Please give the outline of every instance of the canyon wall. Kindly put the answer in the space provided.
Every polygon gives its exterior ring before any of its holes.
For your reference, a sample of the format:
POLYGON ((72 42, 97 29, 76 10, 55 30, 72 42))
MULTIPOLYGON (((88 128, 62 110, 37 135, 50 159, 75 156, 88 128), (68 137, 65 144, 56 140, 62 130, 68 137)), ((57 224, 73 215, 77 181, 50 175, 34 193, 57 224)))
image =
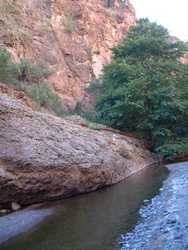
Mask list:
POLYGON ((46 63, 52 69, 53 73, 49 79, 54 89, 58 94, 63 102, 67 106, 74 107, 77 101, 81 101, 84 95, 84 91, 91 81, 101 74, 102 66, 110 62, 111 54, 111 48, 122 40, 131 26, 135 24, 136 20, 134 8, 129 1, 115 0, 112 1, 104 0, 10 0, 6 2, 12 1, 13 7, 1 7, 6 5, 4 0, 0 0, 0 7, 5 9, 0 15, 1 22, 0 25, 1 33, 0 38, 0 42, 6 45, 16 61, 23 57, 28 58, 34 62, 46 63), (110 8, 108 5, 110 1, 110 8))

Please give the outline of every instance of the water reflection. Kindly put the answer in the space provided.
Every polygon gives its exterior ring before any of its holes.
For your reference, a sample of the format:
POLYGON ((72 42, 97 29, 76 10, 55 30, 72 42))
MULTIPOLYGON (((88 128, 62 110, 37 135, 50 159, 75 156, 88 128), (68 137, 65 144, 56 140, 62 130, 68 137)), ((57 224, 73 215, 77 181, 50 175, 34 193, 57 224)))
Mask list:
POLYGON ((129 178, 126 181, 114 186, 92 193, 65 200, 58 204, 56 213, 39 226, 16 238, 11 240, 5 245, 0 247, 0 250, 114 250, 119 249, 118 239, 121 234, 127 232, 136 223, 138 211, 143 203, 143 200, 151 198, 158 193, 163 181, 167 175, 168 171, 165 167, 154 167, 152 168, 148 168, 129 178))

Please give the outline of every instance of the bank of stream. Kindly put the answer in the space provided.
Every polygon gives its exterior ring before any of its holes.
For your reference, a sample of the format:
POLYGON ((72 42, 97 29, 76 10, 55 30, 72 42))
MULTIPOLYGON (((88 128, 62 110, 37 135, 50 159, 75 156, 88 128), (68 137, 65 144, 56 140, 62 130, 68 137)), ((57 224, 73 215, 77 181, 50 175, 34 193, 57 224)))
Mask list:
POLYGON ((160 191, 159 195, 156 196, 143 207, 139 212, 140 215, 139 220, 135 228, 131 231, 123 236, 121 240, 122 244, 121 250, 188 250, 188 181, 188 162, 183 162, 185 163, 173 164, 168 166, 170 173, 161 190, 160 191))

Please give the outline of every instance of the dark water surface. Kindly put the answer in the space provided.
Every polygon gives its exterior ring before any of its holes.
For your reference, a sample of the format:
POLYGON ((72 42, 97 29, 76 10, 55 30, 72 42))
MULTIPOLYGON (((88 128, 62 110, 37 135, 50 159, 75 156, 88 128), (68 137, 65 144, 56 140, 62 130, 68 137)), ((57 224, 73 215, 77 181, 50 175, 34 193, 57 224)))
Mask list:
MULTIPOLYGON (((1 241, 1 232, 3 232, 3 237, 8 239, 10 232, 19 228, 20 235, 11 239, 0 246, 0 250, 113 250, 120 249, 119 241, 121 234, 124 234, 131 230, 137 222, 139 216, 138 212, 144 201, 152 198, 157 195, 164 180, 168 174, 168 170, 163 167, 151 167, 144 170, 135 175, 130 177, 125 181, 119 184, 99 191, 65 200, 55 206, 55 212, 38 225, 28 230, 29 225, 32 223, 32 216, 29 215, 24 217, 24 212, 19 213, 19 220, 16 214, 11 215, 12 219, 10 221, 10 216, 0 218, 0 243, 1 241), (23 234, 22 231, 28 231, 23 234)), ((41 209, 33 211, 36 215, 46 210, 41 209)))

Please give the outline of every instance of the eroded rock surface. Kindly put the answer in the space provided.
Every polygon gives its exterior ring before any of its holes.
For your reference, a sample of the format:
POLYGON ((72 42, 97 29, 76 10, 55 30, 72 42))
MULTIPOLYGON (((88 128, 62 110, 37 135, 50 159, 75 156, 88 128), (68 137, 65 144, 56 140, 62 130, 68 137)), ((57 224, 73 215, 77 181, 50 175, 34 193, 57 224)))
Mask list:
POLYGON ((144 148, 143 143, 133 138, 108 131, 100 131, 87 128, 67 119, 63 119, 47 114, 35 112, 21 103, 6 96, 0 95, 0 203, 2 206, 14 202, 23 205, 66 197, 80 193, 89 192, 105 186, 113 184, 118 182, 137 171, 157 161, 157 158, 144 148))

